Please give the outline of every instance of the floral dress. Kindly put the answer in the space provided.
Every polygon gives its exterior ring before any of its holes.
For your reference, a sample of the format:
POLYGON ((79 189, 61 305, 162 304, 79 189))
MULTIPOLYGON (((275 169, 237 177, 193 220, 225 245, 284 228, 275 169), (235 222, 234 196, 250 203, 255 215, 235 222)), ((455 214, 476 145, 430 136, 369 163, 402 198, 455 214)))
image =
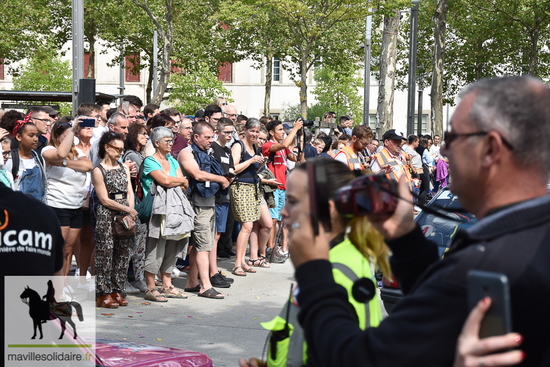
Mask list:
MULTIPOLYGON (((114 221, 114 216, 118 214, 125 214, 107 208, 99 202, 96 215, 97 220, 95 229, 96 243, 95 268, 96 270, 96 289, 99 294, 109 294, 115 292, 121 292, 124 290, 129 262, 130 249, 134 243, 136 237, 114 237, 112 228, 114 221)), ((105 185, 110 198, 124 205, 128 205, 127 194, 128 181, 126 172, 123 166, 107 170, 100 164, 98 167, 104 175, 105 185)))

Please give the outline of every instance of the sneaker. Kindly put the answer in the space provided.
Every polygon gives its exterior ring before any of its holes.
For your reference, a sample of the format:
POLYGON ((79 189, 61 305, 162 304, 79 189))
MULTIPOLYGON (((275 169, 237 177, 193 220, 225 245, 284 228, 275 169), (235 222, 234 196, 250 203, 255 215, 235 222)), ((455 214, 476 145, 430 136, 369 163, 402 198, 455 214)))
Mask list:
POLYGON ((267 247, 266 250, 266 256, 265 256, 268 261, 270 261, 273 249, 274 248, 267 247))
POLYGON ((87 292, 94 292, 95 290, 95 284, 94 286, 93 282, 88 282, 84 284, 78 282, 77 287, 77 289, 81 289, 86 291, 87 292))
POLYGON ((288 253, 287 255, 283 254, 278 251, 277 251, 273 254, 271 263, 284 263, 288 257, 288 253))
POLYGON ((126 280, 125 286, 124 293, 129 294, 135 294, 140 293, 140 289, 134 287, 127 281, 126 280))
POLYGON ((74 277, 75 276, 77 279, 80 275, 80 270, 78 267, 75 271, 74 277))
POLYGON ((214 276, 210 277, 210 281, 213 287, 220 288, 228 288, 232 285, 228 283, 228 282, 224 280, 222 275, 220 273, 216 273, 214 276))
POLYGON ((415 205, 413 209, 415 213, 419 213, 423 210, 421 208, 415 205))
POLYGON ((138 289, 142 292, 148 291, 146 290, 148 289, 147 285, 144 280, 138 280, 140 281, 135 281, 131 283, 133 287, 137 288, 138 289))
POLYGON ((187 273, 183 271, 181 271, 175 267, 174 268, 172 272, 171 277, 172 279, 180 277, 187 277, 187 273))
POLYGON ((227 283, 232 284, 234 283, 234 279, 232 278, 227 277, 220 271, 218 271, 218 273, 227 283))

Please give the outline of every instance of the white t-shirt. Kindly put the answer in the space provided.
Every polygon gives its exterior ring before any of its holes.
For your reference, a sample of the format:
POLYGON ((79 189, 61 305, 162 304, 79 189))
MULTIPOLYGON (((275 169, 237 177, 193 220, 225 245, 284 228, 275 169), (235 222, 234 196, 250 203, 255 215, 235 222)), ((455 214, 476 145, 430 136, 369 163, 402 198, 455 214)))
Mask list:
POLYGON ((413 156, 412 157, 412 161, 411 161, 414 168, 421 168, 422 166, 422 159, 418 153, 411 147, 406 144, 403 147, 403 151, 408 154, 413 156))
POLYGON ((90 144, 93 144, 100 139, 104 132, 109 131, 109 129, 107 125, 103 127, 102 126, 94 127, 93 130, 93 136, 90 140, 90 144))
MULTIPOLYGON (((49 206, 62 209, 77 209, 82 207, 83 197, 87 176, 85 172, 78 172, 70 168, 59 166, 52 166, 46 165, 46 174, 48 181, 47 194, 47 201, 49 206)), ((74 160, 87 156, 77 147, 78 157, 74 157, 74 160)), ((42 153, 56 147, 48 146, 43 148, 42 153)))
POLYGON ((440 151, 440 147, 435 145, 432 145, 429 150, 429 152, 432 156, 435 159, 439 159, 440 151))
MULTIPOLYGON (((19 168, 17 173, 15 177, 13 177, 13 191, 19 191, 19 186, 21 178, 24 172, 28 169, 32 169, 36 166, 36 162, 34 158, 30 159, 24 159, 20 158, 19 168)), ((5 170, 11 173, 13 165, 12 162, 12 158, 10 157, 4 166, 5 170)))

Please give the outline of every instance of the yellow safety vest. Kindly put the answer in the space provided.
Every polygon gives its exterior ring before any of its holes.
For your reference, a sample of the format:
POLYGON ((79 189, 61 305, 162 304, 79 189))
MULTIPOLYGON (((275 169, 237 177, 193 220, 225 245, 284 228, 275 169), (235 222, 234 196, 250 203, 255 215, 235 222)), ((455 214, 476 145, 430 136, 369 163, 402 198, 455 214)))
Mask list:
POLYGON ((362 161, 360 160, 359 156, 355 153, 351 147, 346 146, 340 151, 345 153, 348 161, 348 165, 351 170, 361 170, 365 169, 365 168, 362 161))
MULTIPOLYGON (((332 264, 334 280, 348 291, 348 301, 352 305, 358 320, 359 327, 363 330, 369 327, 377 327, 383 318, 379 299, 376 294, 368 303, 361 303, 355 300, 352 295, 352 288, 355 281, 362 278, 367 278, 372 280, 373 276, 369 261, 360 253, 348 238, 343 241, 329 251, 329 260, 332 264)), ((299 309, 291 296, 279 315, 271 321, 262 323, 263 328, 271 331, 268 344, 267 367, 295 367, 304 366, 307 361, 307 344, 304 337, 303 330, 297 320, 299 309)))
POLYGON ((411 183, 412 179, 409 171, 406 167, 404 163, 400 163, 398 159, 392 157, 386 147, 382 148, 372 159, 376 159, 380 167, 384 166, 389 164, 392 168, 392 171, 388 174, 386 174, 387 177, 396 181, 399 182, 400 178, 404 176, 408 184, 410 189, 412 190, 411 183))

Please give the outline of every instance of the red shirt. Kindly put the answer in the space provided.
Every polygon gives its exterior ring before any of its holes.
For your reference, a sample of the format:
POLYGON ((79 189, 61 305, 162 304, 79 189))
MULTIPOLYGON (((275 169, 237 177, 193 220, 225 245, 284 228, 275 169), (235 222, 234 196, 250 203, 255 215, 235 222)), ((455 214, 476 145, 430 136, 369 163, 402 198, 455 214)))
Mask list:
MULTIPOLYGON (((286 190, 287 170, 287 158, 288 154, 293 153, 287 148, 285 148, 276 152, 272 164, 271 162, 268 168, 274 173, 276 180, 282 184, 278 186, 278 189, 286 190)), ((262 147, 262 153, 264 157, 269 157, 271 153, 269 151, 270 147, 275 144, 273 141, 267 141, 262 147)))

